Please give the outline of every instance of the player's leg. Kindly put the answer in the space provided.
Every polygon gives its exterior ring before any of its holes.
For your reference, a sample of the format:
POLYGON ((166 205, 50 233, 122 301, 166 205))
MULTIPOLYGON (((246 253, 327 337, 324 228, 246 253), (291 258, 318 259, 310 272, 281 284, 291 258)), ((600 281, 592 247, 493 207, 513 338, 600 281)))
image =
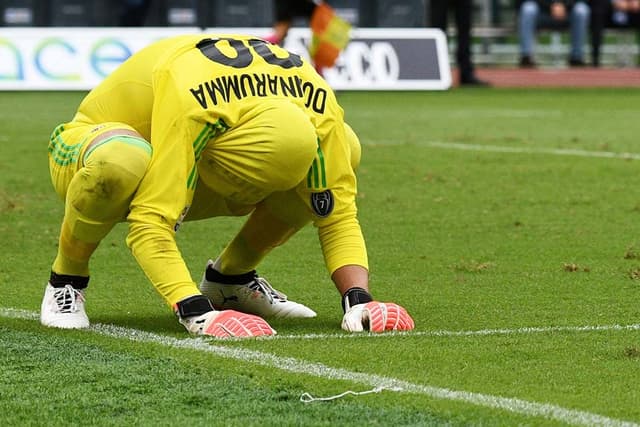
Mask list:
POLYGON ((311 221, 311 216, 308 209, 297 195, 295 189, 290 191, 273 193, 262 202, 257 205, 239 232, 226 247, 216 261, 215 268, 220 271, 230 275, 242 274, 248 271, 255 270, 264 257, 275 248, 285 243, 292 236, 311 221))
POLYGON ((201 285, 201 291, 211 298, 218 307, 234 309, 259 315, 263 317, 310 317, 316 315, 313 311, 299 304, 287 300, 286 296, 272 288, 267 281, 256 274, 255 269, 261 260, 275 247, 281 244, 311 219, 302 203, 303 216, 293 221, 283 219, 273 215, 268 203, 263 201, 294 187, 304 179, 317 150, 317 138, 314 126, 300 108, 287 101, 279 101, 257 113, 251 120, 217 139, 210 149, 205 149, 199 172, 202 179, 207 185, 233 204, 257 205, 246 223, 216 261, 210 261, 201 285))
POLYGON ((258 204, 241 229, 215 261, 209 260, 199 289, 212 300, 218 309, 231 309, 259 315, 263 317, 315 317, 315 312, 301 304, 288 300, 286 296, 272 287, 268 281, 256 273, 256 268, 262 259, 276 247, 281 245, 311 220, 309 212, 294 190, 272 194, 264 201, 258 204), (299 216, 294 215, 294 211, 299 211, 299 216))
POLYGON ((136 132, 123 125, 110 125, 97 131, 87 131, 81 128, 74 128, 67 132, 54 133, 49 149, 51 175, 57 192, 65 201, 65 212, 60 231, 58 251, 53 263, 49 282, 46 288, 41 311, 41 321, 44 325, 65 328, 88 327, 88 319, 84 311, 84 292, 89 280, 89 260, 99 243, 108 233, 116 223, 125 219, 130 201, 151 159, 151 146, 136 132))

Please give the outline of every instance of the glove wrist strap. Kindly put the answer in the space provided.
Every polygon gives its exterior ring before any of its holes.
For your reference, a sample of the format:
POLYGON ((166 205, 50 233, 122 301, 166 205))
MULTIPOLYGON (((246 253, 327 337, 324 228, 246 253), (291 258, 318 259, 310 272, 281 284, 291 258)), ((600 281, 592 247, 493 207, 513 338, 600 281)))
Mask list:
POLYGON ((189 297, 181 301, 176 304, 176 311, 181 319, 194 316, 198 316, 214 310, 213 306, 210 300, 206 297, 202 295, 194 295, 196 296, 189 297))
POLYGON ((365 289, 358 287, 352 287, 343 294, 342 301, 342 307, 344 312, 345 312, 355 305, 367 303, 373 301, 372 296, 365 289))

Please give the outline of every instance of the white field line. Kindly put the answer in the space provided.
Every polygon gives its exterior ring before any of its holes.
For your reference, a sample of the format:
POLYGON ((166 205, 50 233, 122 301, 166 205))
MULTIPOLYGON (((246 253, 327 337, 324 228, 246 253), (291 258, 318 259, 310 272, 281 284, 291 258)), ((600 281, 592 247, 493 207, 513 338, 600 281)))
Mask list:
POLYGON ((619 325, 614 324, 612 325, 573 326, 526 327, 511 329, 490 329, 459 331, 440 330, 430 331, 394 332, 382 334, 369 333, 359 334, 336 333, 332 334, 312 334, 290 335, 277 335, 270 338, 276 340, 332 339, 382 338, 393 336, 407 336, 414 337, 418 336, 429 337, 456 337, 479 336, 504 335, 530 334, 537 333, 572 332, 586 332, 636 330, 640 330, 640 324, 619 325))
MULTIPOLYGON (((202 338, 191 338, 179 339, 125 327, 102 324, 94 324, 87 330, 104 336, 174 348, 205 352, 213 355, 282 370, 321 378, 348 381, 362 384, 382 390, 420 394, 433 398, 463 402, 485 407, 502 410, 531 417, 540 417, 573 425, 617 427, 640 427, 637 423, 615 419, 584 411, 568 409, 552 404, 535 402, 512 398, 456 390, 412 383, 394 378, 351 371, 289 357, 283 357, 264 352, 224 346, 215 344, 215 340, 202 338)), ((30 311, 8 308, 0 308, 0 317, 34 320, 38 318, 38 314, 30 311)))
MULTIPOLYGON (((560 333, 620 331, 640 331, 640 324, 630 324, 624 325, 612 324, 607 325, 563 326, 530 327, 514 328, 504 328, 454 331, 448 330, 419 331, 405 332, 388 332, 383 334, 369 333, 352 334, 348 333, 313 334, 278 335, 262 338, 270 340, 316 340, 339 339, 346 340, 357 339, 386 338, 402 336, 415 337, 457 337, 480 336, 508 335, 554 333, 560 333)), ((38 313, 25 310, 0 307, 0 317, 19 318, 31 320, 36 320, 40 317, 38 313)), ((226 341, 234 341, 233 338, 226 341)))
MULTIPOLYGON (((636 153, 600 151, 594 151, 574 149, 560 149, 546 148, 524 147, 516 147, 489 145, 473 144, 449 142, 429 141, 413 142, 408 144, 435 148, 465 151, 478 151, 502 153, 525 154, 539 154, 599 158, 607 158, 631 160, 640 160, 640 154, 636 153)), ((405 143, 394 141, 376 141, 370 140, 363 143, 366 145, 401 145, 405 143)))

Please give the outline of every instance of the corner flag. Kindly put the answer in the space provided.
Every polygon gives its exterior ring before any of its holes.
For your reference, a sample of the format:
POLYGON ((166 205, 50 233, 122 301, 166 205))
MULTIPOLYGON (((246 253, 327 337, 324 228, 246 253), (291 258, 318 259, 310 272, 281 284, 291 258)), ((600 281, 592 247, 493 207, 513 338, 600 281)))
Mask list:
POLYGON ((350 39, 350 35, 351 25, 346 21, 337 15, 333 9, 326 2, 320 2, 315 9, 311 17, 310 24, 312 35, 311 43, 309 47, 309 54, 317 68, 332 67, 341 51, 345 48, 350 39))

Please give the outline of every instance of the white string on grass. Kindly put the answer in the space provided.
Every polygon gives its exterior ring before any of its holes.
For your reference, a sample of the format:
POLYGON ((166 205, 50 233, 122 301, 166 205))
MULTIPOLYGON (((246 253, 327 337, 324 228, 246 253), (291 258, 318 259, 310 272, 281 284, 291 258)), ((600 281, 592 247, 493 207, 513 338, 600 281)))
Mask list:
POLYGON ((391 387, 379 386, 369 390, 359 392, 348 390, 342 393, 336 395, 324 397, 313 397, 309 392, 304 392, 300 397, 300 401, 304 403, 309 403, 319 401, 330 401, 338 399, 348 395, 360 396, 375 393, 379 393, 384 390, 394 391, 397 392, 402 391, 402 388, 398 387, 391 387))

